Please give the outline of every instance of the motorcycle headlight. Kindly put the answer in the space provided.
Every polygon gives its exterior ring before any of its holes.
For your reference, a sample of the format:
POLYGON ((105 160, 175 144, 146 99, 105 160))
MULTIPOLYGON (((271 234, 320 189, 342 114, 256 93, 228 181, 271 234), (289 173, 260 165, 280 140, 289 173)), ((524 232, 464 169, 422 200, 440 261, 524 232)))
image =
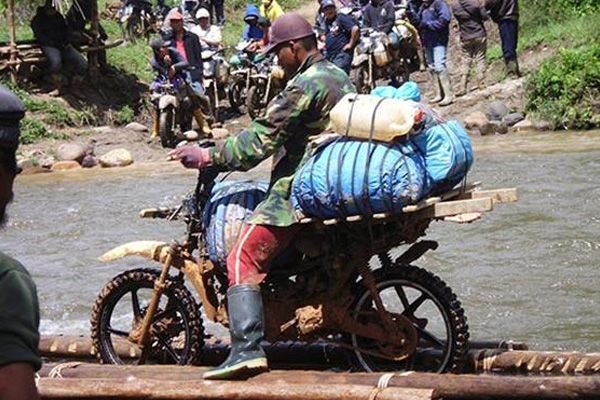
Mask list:
POLYGON ((276 66, 272 68, 271 75, 273 79, 283 80, 285 76, 285 71, 281 68, 277 66, 276 66))

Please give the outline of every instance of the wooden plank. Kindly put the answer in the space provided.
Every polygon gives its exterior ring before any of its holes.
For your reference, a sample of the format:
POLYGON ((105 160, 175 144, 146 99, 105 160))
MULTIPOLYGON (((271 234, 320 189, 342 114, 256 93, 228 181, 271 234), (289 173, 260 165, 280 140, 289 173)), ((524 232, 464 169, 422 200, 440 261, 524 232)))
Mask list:
POLYGON ((429 218, 440 218, 459 214, 485 212, 493 210, 493 200, 490 198, 483 198, 479 199, 460 200, 452 201, 448 201, 437 203, 430 207, 419 211, 418 218, 424 219, 429 218))
POLYGON ((458 198, 463 199, 473 199, 484 198, 488 197, 493 199, 494 203, 505 203, 516 202, 518 199, 517 188, 502 188, 502 189, 474 191, 465 193, 458 198))
POLYGON ((444 221, 459 223, 470 223, 481 218, 481 213, 476 212, 474 213, 467 213, 444 217, 444 221))
POLYGON ((409 205, 402 208, 402 213, 407 213, 414 212, 419 210, 430 206, 443 200, 442 199, 441 197, 431 197, 423 200, 419 202, 415 205, 409 205))
POLYGON ((86 399, 129 399, 182 400, 186 399, 195 400, 207 399, 214 400, 242 400, 246 399, 279 400, 364 400, 370 398, 380 400, 429 400, 433 398, 433 389, 389 387, 377 390, 376 385, 331 384, 325 381, 321 383, 309 383, 265 382, 257 385, 251 381, 204 381, 200 379, 196 381, 160 381, 149 379, 132 379, 124 377, 120 379, 79 379, 75 378, 63 379, 41 378, 36 382, 41 399, 79 400, 86 399))

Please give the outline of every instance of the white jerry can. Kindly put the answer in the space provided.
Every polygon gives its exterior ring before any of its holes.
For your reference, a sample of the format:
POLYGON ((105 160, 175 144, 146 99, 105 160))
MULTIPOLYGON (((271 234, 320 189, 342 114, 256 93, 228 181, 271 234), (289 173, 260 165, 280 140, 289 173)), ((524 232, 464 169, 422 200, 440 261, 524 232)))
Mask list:
POLYGON ((371 95, 347 94, 337 103, 330 113, 330 118, 332 126, 336 133, 360 139, 369 139, 371 135, 371 125, 374 124, 373 131, 373 139, 388 142, 399 136, 407 134, 413 127, 417 109, 412 101, 379 97, 371 95))

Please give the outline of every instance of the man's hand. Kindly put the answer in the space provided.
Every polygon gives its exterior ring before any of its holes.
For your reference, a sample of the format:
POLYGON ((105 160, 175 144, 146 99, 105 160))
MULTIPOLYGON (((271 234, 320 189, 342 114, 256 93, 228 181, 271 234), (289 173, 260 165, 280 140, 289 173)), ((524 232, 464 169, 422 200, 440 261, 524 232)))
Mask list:
POLYGON ((343 51, 352 51, 353 49, 352 45, 350 43, 346 44, 343 48, 343 51))
POLYGON ((185 146, 176 149, 169 152, 169 160, 180 160, 183 165, 187 168, 203 169, 208 167, 212 165, 212 161, 209 153, 209 149, 196 146, 185 146))
POLYGON ((174 78, 176 74, 176 70, 175 70, 174 66, 171 65, 168 71, 169 79, 173 79, 174 78))

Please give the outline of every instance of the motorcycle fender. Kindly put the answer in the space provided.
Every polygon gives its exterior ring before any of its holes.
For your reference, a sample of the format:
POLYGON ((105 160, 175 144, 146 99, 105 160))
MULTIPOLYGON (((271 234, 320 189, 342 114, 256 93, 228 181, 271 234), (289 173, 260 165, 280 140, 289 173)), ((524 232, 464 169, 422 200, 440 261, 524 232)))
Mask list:
POLYGON ((253 74, 252 76, 251 74, 251 79, 254 80, 265 80, 265 81, 269 78, 264 74, 253 74))
POLYGON ((157 241, 136 241, 134 242, 130 242, 117 247, 105 253, 99 257, 99 260, 105 262, 113 261, 119 259, 130 256, 140 256, 152 260, 161 262, 165 260, 168 250, 168 243, 157 241))
MULTIPOLYGON (((207 265, 199 266, 195 260, 190 258, 182 258, 179 253, 178 256, 172 258, 172 266, 181 270, 193 285, 200 297, 207 316, 211 321, 217 321, 218 311, 217 313, 218 301, 215 295, 214 291, 207 292, 208 282, 208 274, 203 273, 204 271, 209 272, 213 269, 212 265, 207 265)), ((167 243, 158 241, 136 241, 124 244, 113 249, 103 254, 99 259, 100 261, 107 262, 130 256, 139 256, 162 263, 166 262, 170 247, 167 243)))
POLYGON ((177 107, 177 99, 175 96, 171 95, 164 95, 159 99, 159 103, 158 105, 160 110, 166 109, 169 105, 175 108, 177 107))
POLYGON ((352 67, 356 67, 360 65, 364 62, 367 62, 368 60, 368 54, 359 54, 353 58, 352 65, 351 63, 352 67))

